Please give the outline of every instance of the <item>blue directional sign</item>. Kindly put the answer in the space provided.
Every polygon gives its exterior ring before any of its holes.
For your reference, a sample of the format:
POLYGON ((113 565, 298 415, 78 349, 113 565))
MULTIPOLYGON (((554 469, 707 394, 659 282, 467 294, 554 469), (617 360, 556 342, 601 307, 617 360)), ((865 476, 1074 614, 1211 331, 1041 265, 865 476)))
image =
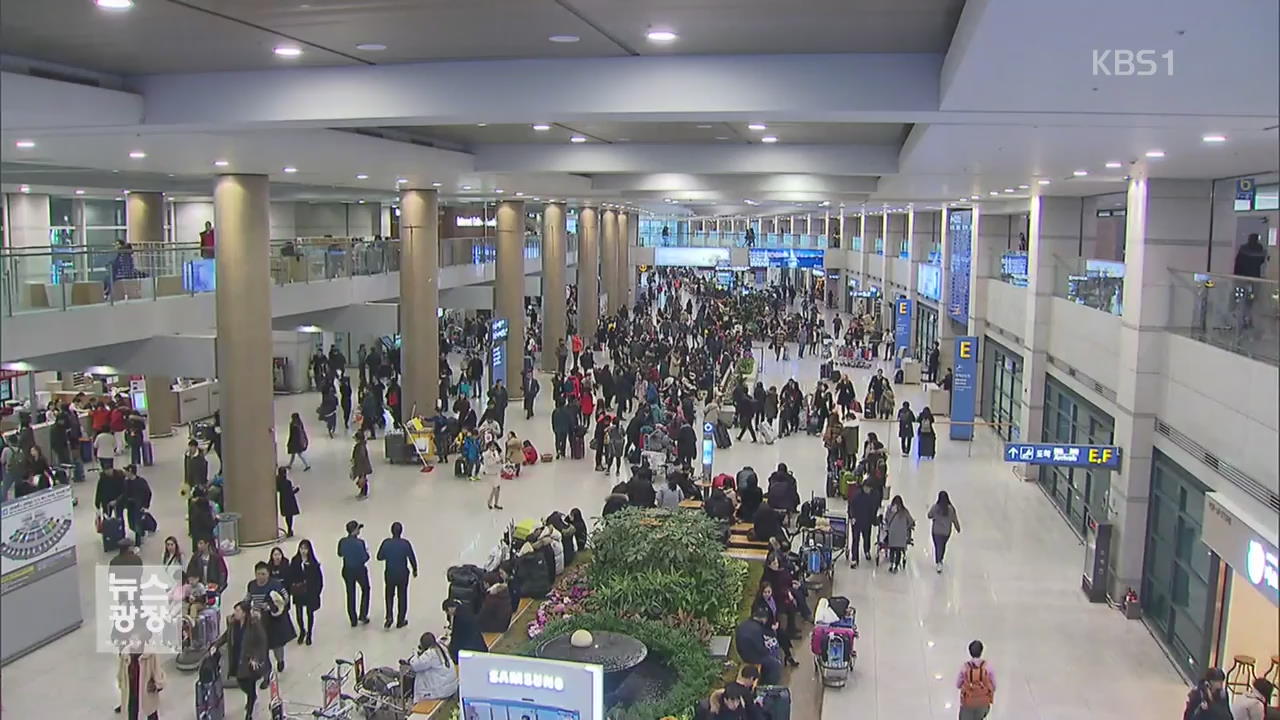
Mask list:
POLYGON ((1116 446, 1059 444, 1047 443, 1004 443, 1004 457, 1007 462, 1011 462, 1068 467, 1095 468, 1114 470, 1120 469, 1121 449, 1116 446))
POLYGON ((708 482, 711 480, 714 453, 716 448, 714 439, 715 425, 709 421, 704 423, 704 433, 702 451, 702 469, 703 479, 708 482))

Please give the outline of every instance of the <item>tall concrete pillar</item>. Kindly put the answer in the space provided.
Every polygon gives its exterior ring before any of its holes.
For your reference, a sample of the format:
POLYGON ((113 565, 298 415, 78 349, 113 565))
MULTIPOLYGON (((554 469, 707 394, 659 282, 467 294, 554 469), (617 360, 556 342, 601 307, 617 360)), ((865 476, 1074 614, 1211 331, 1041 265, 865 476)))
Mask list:
POLYGON ((171 436, 178 417, 176 397, 172 390, 172 378, 167 376, 148 375, 144 376, 147 411, 147 426, 148 436, 152 438, 171 436))
POLYGON ((543 211, 543 239, 541 251, 543 300, 542 335, 542 353, 541 364, 543 371, 554 372, 557 368, 556 348, 559 340, 567 340, 566 297, 566 209, 564 203, 553 203, 546 204, 543 211))
POLYGON ((622 295, 620 301, 623 306, 630 307, 633 302, 632 291, 633 293, 634 273, 630 261, 631 248, 639 245, 639 231, 640 219, 638 213, 629 213, 623 217, 626 223, 620 236, 618 264, 618 277, 622 295))
POLYGON ((578 312, 578 332, 585 339, 594 338, 599 320, 599 298, 600 288, 599 265, 599 213, 597 207, 585 206, 579 210, 579 244, 577 274, 578 312))
POLYGON ((127 241, 136 248, 141 249, 164 242, 164 229, 165 211, 163 194, 154 192, 130 192, 126 197, 126 221, 127 241))
POLYGON ((439 358, 438 281, 439 253, 438 192, 430 189, 408 189, 402 191, 400 201, 401 214, 400 303, 401 356, 402 374, 401 381, 402 407, 408 411, 425 416, 431 416, 438 405, 440 371, 439 358))
POLYGON ((47 302, 42 284, 49 282, 50 272, 50 258, 47 254, 50 241, 50 197, 43 194, 13 193, 6 196, 5 239, 7 248, 19 254, 47 253, 30 257, 26 257, 17 262, 16 276, 23 285, 24 295, 20 303, 25 304, 33 301, 27 294, 37 294, 41 307, 47 302))
POLYGON ((619 305, 618 300, 620 295, 617 278, 620 213, 612 208, 606 208, 601 215, 601 271, 602 291, 607 297, 606 312, 609 316, 615 314, 619 305))
POLYGON ((520 375, 523 364, 525 341, 524 274, 524 201, 505 200, 498 203, 496 211, 496 261, 494 289, 494 318, 504 318, 508 321, 509 333, 506 343, 507 353, 507 387, 510 398, 522 398, 523 390, 520 375))
POLYGON ((273 354, 270 304, 269 197, 268 177, 264 175, 222 175, 217 178, 214 190, 215 225, 218 231, 216 311, 217 321, 216 360, 221 391, 222 463, 227 509, 241 514, 239 542, 253 544, 275 541, 277 534, 277 512, 275 483, 276 451, 271 358, 273 354))

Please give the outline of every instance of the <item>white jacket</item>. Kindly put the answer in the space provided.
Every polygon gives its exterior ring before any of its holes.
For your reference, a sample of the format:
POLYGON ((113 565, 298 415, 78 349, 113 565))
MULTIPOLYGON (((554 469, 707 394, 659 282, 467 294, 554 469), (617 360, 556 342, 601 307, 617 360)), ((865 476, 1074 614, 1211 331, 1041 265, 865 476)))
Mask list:
POLYGON ((410 668, 414 673, 414 703, 424 700, 443 699, 453 696, 458 690, 458 676, 456 667, 448 657, 446 651, 441 648, 429 648, 414 655, 409 661, 410 668))
POLYGON ((1245 693, 1237 698, 1231 705, 1231 709, 1233 720, 1264 720, 1265 710, 1265 701, 1254 688, 1249 687, 1245 693))

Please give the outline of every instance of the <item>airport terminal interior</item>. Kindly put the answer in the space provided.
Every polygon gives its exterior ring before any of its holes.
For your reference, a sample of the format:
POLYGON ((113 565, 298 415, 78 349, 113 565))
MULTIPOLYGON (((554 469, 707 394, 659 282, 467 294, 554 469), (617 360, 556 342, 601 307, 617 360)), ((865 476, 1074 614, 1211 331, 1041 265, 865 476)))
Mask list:
POLYGON ((1280 5, 1273 1, 830 0, 689 2, 341 0, 0 0, 0 714, 17 719, 708 720, 1261 720, 1280 717, 1280 86, 1280 5))

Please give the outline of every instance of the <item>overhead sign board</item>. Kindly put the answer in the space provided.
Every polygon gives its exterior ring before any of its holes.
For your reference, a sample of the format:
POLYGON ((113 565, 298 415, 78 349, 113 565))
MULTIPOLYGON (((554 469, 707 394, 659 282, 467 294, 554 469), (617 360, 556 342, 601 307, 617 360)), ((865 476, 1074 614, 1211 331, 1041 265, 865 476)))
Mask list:
POLYGON ((749 264, 753 267, 820 268, 824 266, 825 253, 824 249, 782 248, 751 248, 749 252, 749 264))
POLYGON ((658 266, 699 267, 715 267, 720 264, 730 264, 730 252, 729 248, 707 247, 657 247, 655 251, 655 257, 654 264, 658 266))
POLYGON ((1029 464, 1116 470, 1120 470, 1121 450, 1118 446, 1061 444, 1049 443, 1006 443, 1004 447, 1004 457, 1007 462, 1025 463, 1029 464))

